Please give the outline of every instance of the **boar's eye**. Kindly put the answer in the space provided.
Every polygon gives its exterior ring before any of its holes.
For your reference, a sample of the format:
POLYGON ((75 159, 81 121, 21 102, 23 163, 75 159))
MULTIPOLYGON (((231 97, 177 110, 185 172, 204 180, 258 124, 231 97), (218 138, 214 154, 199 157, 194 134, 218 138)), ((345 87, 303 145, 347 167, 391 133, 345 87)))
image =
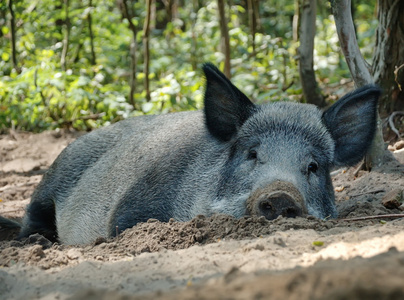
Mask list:
POLYGON ((254 149, 250 149, 248 154, 248 158, 249 160, 253 160, 257 159, 257 151, 254 149))
POLYGON ((316 172, 318 169, 318 164, 315 162, 311 162, 308 166, 308 172, 311 173, 316 173, 316 172))

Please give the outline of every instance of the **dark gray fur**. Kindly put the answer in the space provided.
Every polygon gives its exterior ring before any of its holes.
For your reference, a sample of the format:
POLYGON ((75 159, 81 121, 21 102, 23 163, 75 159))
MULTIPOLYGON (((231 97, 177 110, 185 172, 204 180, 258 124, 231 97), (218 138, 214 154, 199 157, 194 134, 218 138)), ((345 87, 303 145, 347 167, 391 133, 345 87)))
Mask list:
POLYGON ((33 195, 24 218, 20 238, 38 232, 66 244, 82 244, 92 242, 98 237, 114 237, 117 225, 120 232, 152 217, 166 222, 171 218, 181 221, 186 221, 199 214, 208 215, 223 213, 239 217, 246 214, 246 200, 256 190, 276 180, 291 182, 302 194, 309 213, 319 218, 336 217, 333 189, 329 172, 334 165, 352 165, 361 159, 370 145, 375 129, 375 114, 380 90, 372 85, 364 87, 341 99, 324 113, 312 105, 282 102, 256 106, 211 64, 204 64, 204 70, 207 81, 204 111, 186 112, 155 116, 147 116, 132 118, 92 132, 80 138, 66 148, 52 165, 33 195), (319 166, 315 173, 307 168, 312 162, 319 166))

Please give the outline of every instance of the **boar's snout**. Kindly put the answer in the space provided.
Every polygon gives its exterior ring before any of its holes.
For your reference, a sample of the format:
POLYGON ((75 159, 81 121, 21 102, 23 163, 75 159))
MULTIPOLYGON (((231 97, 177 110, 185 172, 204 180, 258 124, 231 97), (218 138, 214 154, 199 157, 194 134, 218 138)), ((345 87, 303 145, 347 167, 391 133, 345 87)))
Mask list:
POLYGON ((252 215, 263 216, 269 220, 275 219, 281 215, 285 217, 292 217, 303 216, 307 214, 307 209, 301 194, 294 185, 288 182, 280 181, 276 181, 271 184, 257 190, 251 195, 247 201, 247 212, 252 215))
POLYGON ((280 194, 275 194, 271 196, 264 195, 257 200, 256 209, 258 215, 264 216, 268 219, 274 219, 281 215, 285 217, 295 217, 303 215, 303 211, 302 207, 295 202, 295 200, 285 193, 278 193, 280 194))

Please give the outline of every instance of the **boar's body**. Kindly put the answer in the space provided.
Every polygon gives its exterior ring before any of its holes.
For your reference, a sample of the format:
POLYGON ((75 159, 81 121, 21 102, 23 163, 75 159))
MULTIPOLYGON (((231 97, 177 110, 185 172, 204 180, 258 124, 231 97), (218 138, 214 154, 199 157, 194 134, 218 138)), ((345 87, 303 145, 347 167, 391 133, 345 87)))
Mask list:
MULTIPOLYGON (((32 231, 38 227, 45 231, 55 222, 55 232, 46 233, 50 237, 56 233, 60 241, 69 244, 79 244, 88 242, 99 236, 106 237, 115 234, 117 225, 120 231, 153 217, 166 222, 171 217, 181 220, 189 219, 195 206, 193 200, 195 193, 204 182, 203 173, 211 172, 215 165, 199 164, 200 160, 209 155, 218 143, 208 134, 204 125, 202 113, 198 111, 170 114, 159 116, 147 116, 132 118, 92 132, 80 138, 67 147, 55 161, 34 193, 32 204, 27 208, 28 223, 25 230, 32 231), (180 199, 179 191, 188 189, 182 183, 190 173, 199 171, 200 176, 189 178, 194 186, 180 199), (54 216, 45 210, 43 216, 38 214, 39 209, 33 203, 54 205, 54 216), (42 224, 45 217, 50 217, 48 224, 42 224), (39 220, 32 224, 34 219, 39 220)), ((208 194, 209 185, 201 189, 203 194, 208 194)))
POLYGON ((271 219, 279 215, 298 216, 308 213, 320 218, 336 216, 333 190, 329 171, 332 166, 352 164, 360 160, 371 143, 375 128, 374 120, 379 90, 373 86, 367 87, 343 98, 324 113, 314 106, 282 102, 257 106, 253 104, 214 67, 208 63, 204 68, 207 81, 204 111, 175 113, 166 115, 137 117, 97 130, 78 139, 64 150, 47 172, 33 195, 24 218, 20 238, 39 231, 49 238, 68 244, 82 244, 92 242, 98 237, 110 237, 138 223, 154 218, 167 222, 171 217, 182 222, 200 214, 226 213, 238 217, 248 214, 259 214, 271 219))

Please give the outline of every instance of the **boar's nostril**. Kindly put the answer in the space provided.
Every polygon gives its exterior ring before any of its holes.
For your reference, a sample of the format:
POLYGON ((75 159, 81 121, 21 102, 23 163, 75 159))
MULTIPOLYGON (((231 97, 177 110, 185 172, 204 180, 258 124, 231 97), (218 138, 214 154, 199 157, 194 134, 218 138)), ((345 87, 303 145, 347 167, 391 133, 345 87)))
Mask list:
POLYGON ((272 211, 273 208, 271 202, 269 200, 265 200, 263 201, 259 204, 261 212, 262 211, 272 211))
POLYGON ((285 209, 283 214, 282 215, 286 217, 295 217, 300 216, 302 215, 302 211, 296 206, 294 207, 289 207, 285 209))

